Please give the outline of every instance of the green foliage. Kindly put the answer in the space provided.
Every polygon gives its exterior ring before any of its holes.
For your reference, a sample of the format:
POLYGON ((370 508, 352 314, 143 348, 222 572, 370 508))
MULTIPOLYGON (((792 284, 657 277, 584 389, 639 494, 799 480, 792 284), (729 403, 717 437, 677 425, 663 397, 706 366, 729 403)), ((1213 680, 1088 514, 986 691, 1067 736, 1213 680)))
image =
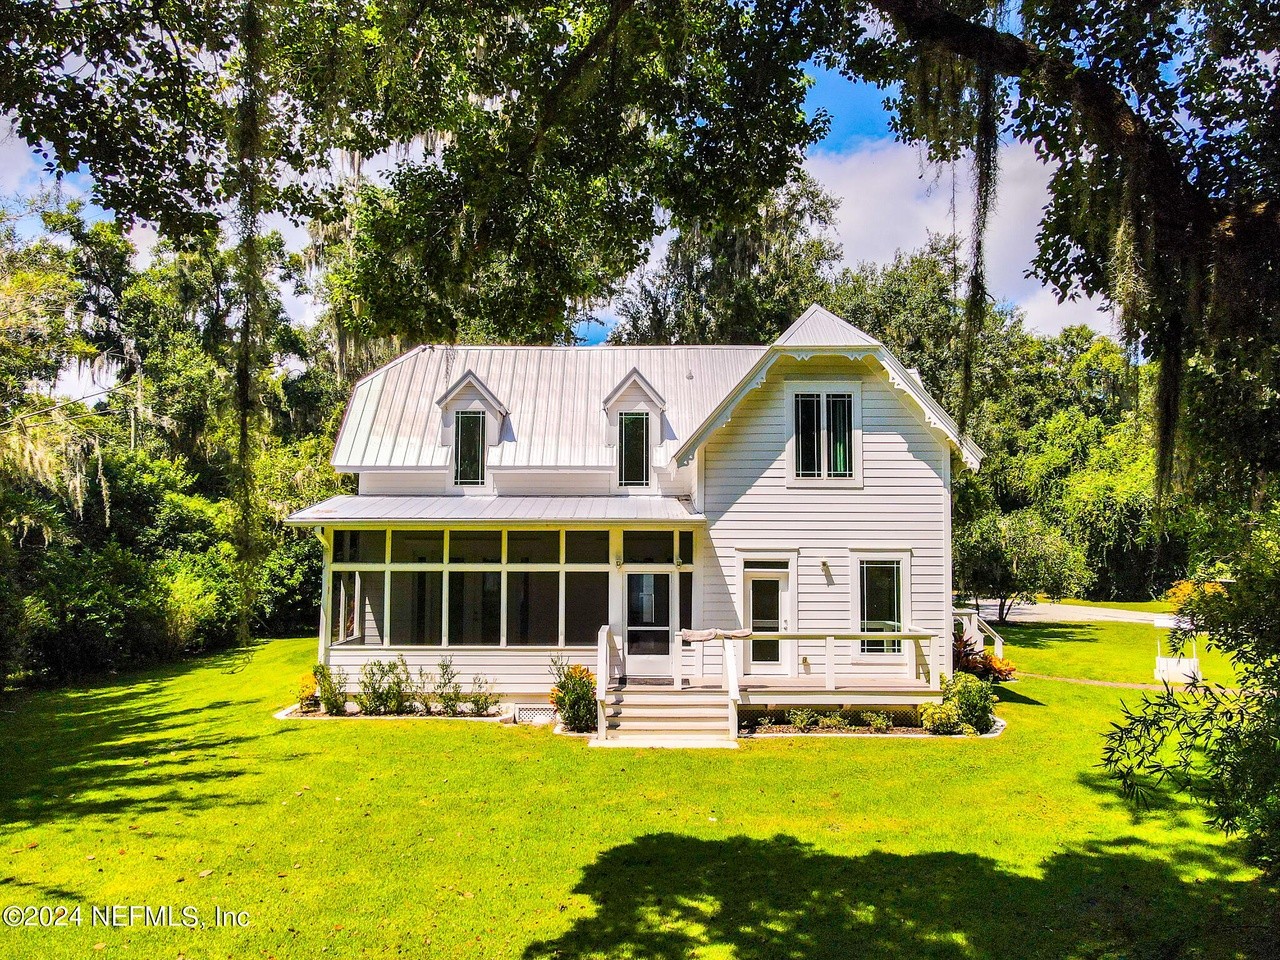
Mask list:
POLYGON ((488 716, 492 710, 498 706, 500 698, 493 692, 493 683, 480 675, 476 675, 473 679, 472 688, 465 696, 466 703, 470 706, 472 715, 479 717, 488 716))
POLYGON ((639 272, 615 306, 620 321, 609 339, 621 344, 771 344, 811 303, 823 300, 833 265, 839 260, 840 248, 830 237, 838 202, 805 173, 799 173, 784 188, 777 190, 743 220, 699 224, 680 231, 672 240, 659 267, 639 272))
POLYGON ((869 728, 874 733, 887 733, 891 732, 894 726, 892 718, 889 714, 881 711, 874 711, 870 712, 865 712, 862 716, 862 720, 869 728))
POLYGON ((458 716, 463 700, 463 693, 457 680, 458 674, 450 657, 444 657, 439 661, 436 674, 432 681, 430 696, 430 702, 438 705, 446 717, 458 716))
POLYGON ((937 735, 955 735, 961 733, 964 724, 957 703, 945 701, 939 704, 932 703, 923 705, 920 710, 922 727, 928 732, 937 735))
POLYGON ((407 713, 413 694, 412 683, 407 664, 402 655, 393 660, 373 659, 366 662, 361 669, 358 690, 353 698, 364 715, 397 715, 407 713))
POLYGON ((593 732, 597 730, 598 723, 595 676, 585 666, 570 663, 565 657, 553 657, 550 669, 553 680, 550 701, 555 708, 565 729, 574 732, 593 732))
POLYGON ((1083 552, 1056 529, 1048 525, 1032 511, 1025 510, 1011 515, 987 514, 960 531, 955 542, 955 563, 957 587, 962 596, 992 597, 999 600, 999 619, 1004 620, 1010 606, 1015 602, 1034 603, 1037 594, 1044 593, 1055 599, 1080 593, 1093 578, 1083 552))
POLYGON ((831 713, 825 713, 818 718, 817 727, 820 729, 840 731, 848 729, 850 725, 846 719, 841 713, 835 712, 831 713))
MULTIPOLYGON (((1144 802, 1161 789, 1182 790, 1207 805, 1213 822, 1226 832, 1244 834, 1252 861, 1272 875, 1280 874, 1280 756, 1275 749, 1280 728, 1275 691, 1280 688, 1280 662, 1276 641, 1280 628, 1275 597, 1280 596, 1280 508, 1273 508, 1260 517, 1245 546, 1231 558, 1234 576, 1229 582, 1201 581, 1182 600, 1182 609, 1204 635, 1201 647, 1226 653, 1238 677, 1231 688, 1207 682, 1184 690, 1145 695, 1138 707, 1125 709, 1124 720, 1108 734, 1102 762, 1132 796, 1144 802)), ((1190 636, 1174 633, 1175 649, 1186 643, 1190 636)))
POLYGON ((346 711, 348 678, 342 669, 332 670, 325 664, 317 663, 313 668, 313 675, 315 679, 317 696, 324 712, 332 716, 344 716, 346 711))
POLYGON ((820 718, 817 712, 809 708, 792 708, 786 712, 786 722, 799 732, 808 732, 818 725, 820 718))
POLYGON ((988 733, 994 727, 995 719, 994 709, 997 701, 990 682, 965 673, 957 673, 950 677, 942 677, 943 704, 955 704, 962 724, 973 728, 979 734, 988 733))

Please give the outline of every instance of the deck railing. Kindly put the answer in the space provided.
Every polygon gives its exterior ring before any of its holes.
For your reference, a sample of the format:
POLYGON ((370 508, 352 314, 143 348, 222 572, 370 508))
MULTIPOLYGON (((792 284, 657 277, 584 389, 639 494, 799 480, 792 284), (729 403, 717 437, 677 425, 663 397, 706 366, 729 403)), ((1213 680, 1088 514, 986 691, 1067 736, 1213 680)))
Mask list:
MULTIPOLYGON (((869 676, 915 680, 919 680, 921 655, 927 665, 934 636, 922 631, 903 632, 754 634, 750 639, 740 641, 725 639, 724 644, 725 656, 720 668, 725 689, 732 673, 734 680, 750 673, 776 677, 812 678, 815 685, 831 690, 869 676), (779 648, 777 662, 751 660, 751 643, 776 640, 779 648)), ((714 664, 704 666, 706 675, 715 676, 714 664)), ((929 670, 927 674, 932 681, 934 670, 929 670)))

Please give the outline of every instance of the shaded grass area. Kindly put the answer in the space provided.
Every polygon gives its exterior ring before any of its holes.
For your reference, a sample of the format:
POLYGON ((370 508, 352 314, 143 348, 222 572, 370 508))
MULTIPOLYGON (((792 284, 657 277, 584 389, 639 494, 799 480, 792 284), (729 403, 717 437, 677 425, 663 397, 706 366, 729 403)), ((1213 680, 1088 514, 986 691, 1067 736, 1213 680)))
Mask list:
MULTIPOLYGON (((1137 612, 1160 613, 1173 613, 1175 608, 1173 604, 1163 600, 1131 601, 1092 601, 1072 598, 1053 601, 1066 605, 1117 609, 1137 612)), ((1048 600, 1043 595, 1041 600, 1048 600)))
POLYGON ((247 661, 221 658, 78 689, 10 697, 0 752, 0 904, 192 904, 210 921, 214 907, 249 912, 249 928, 0 929, 0 955, 7 957, 481 957, 1163 957, 1276 956, 1275 896, 1239 862, 1237 847, 1202 826, 1202 813, 1175 800, 1145 813, 1129 808, 1095 769, 1101 737, 1123 691, 1026 680, 1000 692, 1009 730, 998 739, 824 739, 747 742, 740 751, 596 751, 547 731, 454 721, 294 722, 271 720, 314 655, 313 640, 264 643, 247 661))
MULTIPOLYGON (((1165 655, 1172 655, 1168 632, 1147 624, 1109 622, 1105 623, 1075 623, 995 624, 996 629, 1005 640, 1005 656, 1026 672, 1053 676, 1130 683, 1155 683, 1154 673, 1157 638, 1165 655)), ((1235 672, 1228 658, 1218 650, 1209 650, 1201 643, 1197 648, 1203 675, 1208 681, 1230 685, 1235 681, 1235 672)), ((1183 654, 1189 656, 1191 652, 1188 647, 1183 654)))

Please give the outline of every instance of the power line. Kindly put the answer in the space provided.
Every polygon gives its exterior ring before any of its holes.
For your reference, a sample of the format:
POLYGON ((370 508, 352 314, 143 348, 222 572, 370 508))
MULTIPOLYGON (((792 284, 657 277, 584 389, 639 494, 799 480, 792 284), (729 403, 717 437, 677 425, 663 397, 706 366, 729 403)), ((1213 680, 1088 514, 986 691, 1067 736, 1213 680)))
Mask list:
POLYGON ((6 428, 15 425, 20 421, 33 417, 44 415, 66 406, 81 402, 126 388, 132 388, 136 385, 131 381, 115 385, 78 398, 67 399, 51 406, 42 408, 18 415, 0 424, 0 428, 6 428))

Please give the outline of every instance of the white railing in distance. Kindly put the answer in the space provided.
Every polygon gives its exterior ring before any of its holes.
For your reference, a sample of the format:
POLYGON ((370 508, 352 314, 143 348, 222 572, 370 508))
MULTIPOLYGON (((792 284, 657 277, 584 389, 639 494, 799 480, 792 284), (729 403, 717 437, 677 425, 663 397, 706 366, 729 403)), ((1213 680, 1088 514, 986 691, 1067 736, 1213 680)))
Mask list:
POLYGON ((607 694, 610 664, 611 630, 608 625, 603 625, 600 630, 598 636, 597 665, 597 688, 596 692, 597 706, 597 739, 602 741, 606 739, 607 724, 605 703, 607 694))

